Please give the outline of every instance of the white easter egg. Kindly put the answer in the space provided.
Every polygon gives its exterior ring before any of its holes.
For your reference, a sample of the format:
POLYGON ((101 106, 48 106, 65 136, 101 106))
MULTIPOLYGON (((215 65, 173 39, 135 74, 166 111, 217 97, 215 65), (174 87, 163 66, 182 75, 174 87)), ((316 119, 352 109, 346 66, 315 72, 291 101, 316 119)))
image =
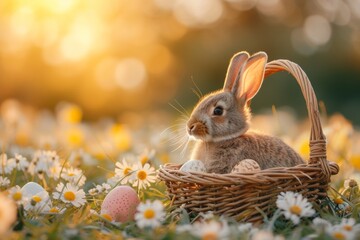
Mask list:
POLYGON ((32 196, 45 190, 42 186, 37 183, 33 182, 28 182, 21 188, 22 194, 25 196, 32 196))
POLYGON ((198 160, 189 160, 181 166, 180 171, 184 171, 187 172, 191 171, 196 172, 206 172, 206 170, 205 166, 202 161, 198 160))
POLYGON ((245 159, 241 161, 236 165, 234 166, 231 172, 232 173, 247 173, 256 171, 261 170, 260 166, 259 165, 255 160, 251 159, 245 159))
POLYGON ((134 216, 136 212, 138 206, 140 202, 139 198, 135 190, 128 186, 117 186, 108 193, 105 198, 101 206, 101 215, 107 219, 112 221, 121 222, 125 222, 134 220, 134 216))

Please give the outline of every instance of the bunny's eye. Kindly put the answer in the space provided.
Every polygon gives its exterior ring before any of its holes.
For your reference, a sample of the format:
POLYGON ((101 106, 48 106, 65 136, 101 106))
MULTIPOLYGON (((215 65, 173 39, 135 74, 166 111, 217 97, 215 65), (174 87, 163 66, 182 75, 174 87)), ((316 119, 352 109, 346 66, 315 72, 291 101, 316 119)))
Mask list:
POLYGON ((213 115, 220 116, 223 114, 223 108, 219 106, 215 107, 213 111, 213 115))

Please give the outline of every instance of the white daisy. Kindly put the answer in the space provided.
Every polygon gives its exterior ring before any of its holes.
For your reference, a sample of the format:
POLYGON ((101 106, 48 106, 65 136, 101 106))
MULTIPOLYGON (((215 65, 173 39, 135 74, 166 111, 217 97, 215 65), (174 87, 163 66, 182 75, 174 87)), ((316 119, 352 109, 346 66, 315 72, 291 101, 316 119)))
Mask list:
POLYGON ((97 193, 101 193, 105 192, 103 193, 108 193, 111 188, 110 184, 106 183, 101 184, 103 185, 98 185, 95 187, 97 191, 97 193))
POLYGON ((181 225, 177 225, 176 228, 176 232, 179 233, 187 232, 191 232, 192 228, 192 225, 190 224, 185 224, 181 225))
POLYGON ((99 213, 96 211, 92 209, 90 209, 90 214, 102 219, 110 222, 115 225, 119 224, 119 222, 116 222, 115 219, 112 218, 111 214, 108 213, 108 211, 104 210, 101 211, 101 213, 99 213))
POLYGON ((15 162, 9 162, 7 156, 7 154, 3 153, 1 153, 0 156, 0 174, 8 174, 12 172, 15 167, 16 167, 15 162))
POLYGON ((33 175, 38 174, 48 174, 48 170, 52 167, 53 164, 52 159, 53 152, 49 151, 36 151, 34 154, 32 161, 30 163, 28 170, 29 173, 33 175))
POLYGON ((345 201, 344 200, 341 196, 337 196, 339 197, 335 197, 333 200, 333 201, 337 206, 340 210, 345 210, 349 207, 351 206, 345 201))
POLYGON ((327 234, 331 236, 332 239, 339 240, 350 240, 355 239, 352 233, 349 232, 343 229, 341 226, 337 225, 332 227, 331 227, 326 230, 327 234))
POLYGON ((20 205, 24 202, 25 198, 24 199, 23 193, 21 189, 18 185, 17 185, 13 187, 8 190, 9 193, 9 197, 19 205, 20 205))
POLYGON ((17 209, 16 205, 11 199, 7 198, 4 194, 0 193, 0 224, 0 236, 4 236, 5 234, 16 220, 17 216, 17 209))
POLYGON ((11 158, 7 161, 10 162, 11 162, 11 164, 15 165, 15 168, 20 171, 22 171, 27 170, 27 169, 29 165, 29 163, 27 159, 21 155, 16 153, 14 158, 11 158))
POLYGON ((211 211, 209 211, 204 213, 202 212, 199 214, 199 218, 200 216, 202 220, 209 220, 214 218, 215 216, 213 212, 211 211))
POLYGON ((100 193, 98 192, 97 188, 93 188, 88 190, 89 195, 94 196, 100 193))
POLYGON ((107 193, 108 193, 111 188, 110 184, 106 183, 104 183, 100 186, 102 186, 104 192, 107 193))
POLYGON ((273 232, 272 232, 268 230, 259 230, 259 231, 255 233, 253 237, 250 239, 255 240, 283 240, 286 239, 282 236, 278 235, 274 235, 273 232))
POLYGON ((39 174, 45 174, 51 177, 52 175, 49 170, 52 169, 54 165, 58 163, 60 158, 59 157, 56 153, 55 151, 36 151, 34 155, 33 159, 30 164, 28 170, 32 175, 39 174))
POLYGON ((139 157, 139 159, 142 165, 146 165, 144 164, 150 161, 150 160, 154 158, 156 152, 153 148, 152 150, 146 149, 139 157))
POLYGON ((95 187, 98 193, 102 193, 103 192, 103 188, 102 185, 96 185, 95 187))
POLYGON ((141 228, 149 227, 152 228, 159 226, 160 226, 165 216, 164 208, 162 202, 158 200, 153 201, 147 200, 146 203, 140 203, 137 208, 137 213, 135 214, 135 218, 137 225, 141 228))
POLYGON ((53 180, 57 180, 61 177, 60 176, 61 173, 62 167, 59 161, 53 161, 51 166, 48 170, 48 175, 49 177, 55 179, 53 180))
POLYGON ((259 230, 258 228, 254 227, 253 227, 252 223, 243 223, 238 225, 238 230, 241 235, 242 235, 246 234, 248 237, 252 236, 258 232, 259 230))
POLYGON ((227 239, 228 236, 230 232, 229 227, 225 221, 221 221, 221 222, 214 220, 209 220, 211 221, 207 221, 195 222, 193 225, 192 231, 191 231, 193 235, 200 238, 201 239, 227 239))
POLYGON ((61 208, 54 206, 50 208, 45 212, 43 212, 47 214, 54 215, 63 214, 66 210, 66 208, 61 208))
POLYGON ((135 178, 135 166, 130 165, 124 158, 122 161, 122 163, 118 162, 114 165, 116 165, 115 171, 116 177, 116 179, 119 179, 120 183, 123 184, 132 183, 135 178))
POLYGON ((111 215, 106 211, 102 211, 101 214, 98 214, 96 211, 96 214, 97 216, 102 218, 110 222, 111 222, 115 223, 115 219, 113 219, 111 215))
POLYGON ((152 167, 151 167, 149 163, 147 163, 143 166, 139 163, 136 168, 135 176, 136 176, 133 186, 135 186, 139 188, 140 189, 144 188, 144 189, 148 186, 150 186, 150 183, 155 182, 156 178, 155 173, 156 175, 155 169, 152 167))
POLYGON ((282 210, 282 212, 286 219, 290 219, 295 225, 299 223, 301 217, 309 217, 315 214, 315 212, 312 208, 311 202, 310 204, 307 199, 302 196, 301 194, 288 191, 288 192, 285 193, 283 192, 279 194, 276 203, 277 207, 282 210))
POLYGON ((77 186, 67 182, 66 187, 62 182, 58 184, 56 188, 57 192, 53 192, 53 198, 56 199, 60 199, 62 202, 67 203, 71 203, 73 206, 78 207, 82 206, 86 203, 85 196, 85 192, 77 186))
POLYGON ((77 168, 69 167, 71 168, 63 169, 63 171, 61 174, 61 178, 73 184, 73 185, 82 186, 85 184, 86 178, 83 174, 82 170, 77 168))
POLYGON ((49 211, 49 210, 51 207, 51 201, 50 201, 48 192, 44 190, 45 191, 42 191, 32 195, 25 196, 24 208, 26 211, 37 212, 41 212, 41 213, 49 211))
POLYGON ((360 234, 360 224, 356 224, 356 222, 354 218, 343 218, 338 226, 345 231, 346 231, 351 235, 355 235, 360 234))
POLYGON ((113 176, 107 179, 107 183, 111 186, 114 187, 120 184, 122 180, 123 179, 116 175, 113 176))
POLYGON ((313 225, 315 228, 316 229, 324 230, 332 227, 331 223, 326 220, 319 217, 315 217, 317 218, 313 219, 313 225))
POLYGON ((1 187, 5 188, 9 186, 10 182, 10 180, 6 177, 4 177, 0 176, 0 189, 1 187))

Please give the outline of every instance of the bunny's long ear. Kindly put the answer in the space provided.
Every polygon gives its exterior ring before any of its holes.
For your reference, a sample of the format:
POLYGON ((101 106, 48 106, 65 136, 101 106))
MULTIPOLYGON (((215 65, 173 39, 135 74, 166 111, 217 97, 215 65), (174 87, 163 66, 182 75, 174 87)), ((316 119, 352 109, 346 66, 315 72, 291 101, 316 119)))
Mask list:
POLYGON ((249 55, 247 52, 243 51, 234 55, 230 61, 230 63, 227 72, 223 88, 224 91, 232 91, 233 89, 233 87, 243 64, 248 60, 249 56, 249 55))
POLYGON ((244 105, 255 96, 260 88, 263 81, 265 71, 265 67, 267 62, 267 54, 264 52, 259 52, 250 57, 241 69, 239 79, 236 83, 236 88, 235 90, 236 98, 244 105))

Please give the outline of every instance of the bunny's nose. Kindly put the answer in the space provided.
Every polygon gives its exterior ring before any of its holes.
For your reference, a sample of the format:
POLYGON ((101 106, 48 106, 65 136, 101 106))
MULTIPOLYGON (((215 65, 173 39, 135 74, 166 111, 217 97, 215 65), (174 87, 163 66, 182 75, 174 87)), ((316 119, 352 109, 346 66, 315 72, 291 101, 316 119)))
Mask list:
POLYGON ((193 135, 196 131, 196 130, 198 127, 199 123, 195 122, 191 122, 193 123, 188 123, 187 128, 188 133, 191 135, 193 135))
POLYGON ((188 122, 187 126, 187 130, 188 134, 197 138, 200 138, 205 136, 209 133, 208 132, 207 128, 205 124, 199 121, 195 120, 188 122))

